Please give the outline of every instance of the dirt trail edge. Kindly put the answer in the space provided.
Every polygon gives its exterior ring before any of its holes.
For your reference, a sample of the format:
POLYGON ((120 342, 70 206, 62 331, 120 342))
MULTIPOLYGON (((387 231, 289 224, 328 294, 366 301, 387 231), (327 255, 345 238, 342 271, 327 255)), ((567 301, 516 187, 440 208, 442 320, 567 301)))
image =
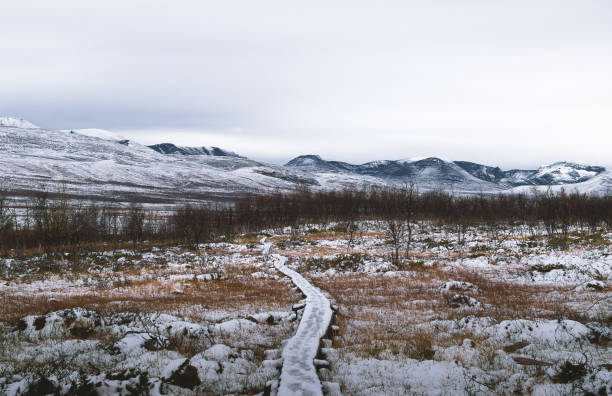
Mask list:
POLYGON ((315 287, 299 274, 286 266, 287 258, 276 254, 272 256, 275 268, 290 278, 306 297, 304 311, 295 335, 288 340, 282 352, 283 361, 278 392, 278 396, 298 395, 323 395, 322 385, 317 373, 314 363, 319 347, 320 340, 325 334, 330 324, 332 313, 330 301, 319 289, 315 287))

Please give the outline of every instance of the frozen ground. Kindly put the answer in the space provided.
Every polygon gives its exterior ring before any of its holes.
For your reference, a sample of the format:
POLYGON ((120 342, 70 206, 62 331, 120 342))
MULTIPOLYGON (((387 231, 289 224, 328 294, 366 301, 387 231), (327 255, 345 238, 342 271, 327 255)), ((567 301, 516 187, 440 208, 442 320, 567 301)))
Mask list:
POLYGON ((297 318, 291 307, 300 298, 291 288, 290 281, 271 267, 261 255, 259 246, 232 244, 207 244, 198 251, 170 248, 143 252, 121 251, 94 253, 82 259, 79 269, 69 264, 70 258, 53 262, 43 257, 4 259, 0 295, 4 304, 2 308, 0 367, 0 394, 10 395, 51 393, 78 394, 92 388, 99 394, 203 394, 253 394, 263 392, 268 381, 279 378, 278 368, 265 362, 279 358, 281 341, 291 336, 297 318))
POLYGON ((1 335, 0 393, 19 394, 53 388, 61 394, 90 387, 100 394, 137 393, 146 388, 152 394, 254 394, 276 390, 269 385, 281 379, 281 370, 296 364, 312 375, 311 366, 324 386, 313 393, 357 395, 469 395, 473 394, 592 395, 611 393, 612 233, 604 230, 570 230, 566 240, 550 239, 540 227, 469 227, 462 239, 457 239, 457 228, 424 223, 414 225, 413 240, 407 251, 403 245, 400 263, 390 263, 391 247, 383 222, 362 222, 351 240, 344 224, 310 225, 298 229, 264 230, 260 235, 242 236, 233 243, 204 244, 197 249, 178 247, 98 252, 79 258, 5 257, 0 260, 1 335), (314 314, 307 314, 309 297, 321 318, 302 341, 322 337, 320 324, 328 320, 327 292, 338 308, 322 346, 301 342, 295 350, 292 344, 314 314), (289 277, 303 280, 307 304, 303 307, 289 277), (303 359, 290 362, 289 353, 304 347, 303 359), (262 249, 260 239, 267 234, 269 243, 262 249))

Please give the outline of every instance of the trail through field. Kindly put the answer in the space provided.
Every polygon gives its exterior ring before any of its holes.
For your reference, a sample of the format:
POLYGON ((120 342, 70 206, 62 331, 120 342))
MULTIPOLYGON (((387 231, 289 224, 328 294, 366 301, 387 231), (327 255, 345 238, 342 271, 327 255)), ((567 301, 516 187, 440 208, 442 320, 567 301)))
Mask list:
POLYGON ((289 339, 282 352, 283 361, 278 392, 278 396, 297 395, 323 395, 322 385, 314 365, 314 360, 317 354, 321 337, 325 334, 330 323, 332 315, 332 311, 329 299, 320 291, 299 274, 286 266, 287 258, 279 255, 273 255, 275 268, 292 279, 293 283, 306 295, 304 312, 295 335, 289 339))

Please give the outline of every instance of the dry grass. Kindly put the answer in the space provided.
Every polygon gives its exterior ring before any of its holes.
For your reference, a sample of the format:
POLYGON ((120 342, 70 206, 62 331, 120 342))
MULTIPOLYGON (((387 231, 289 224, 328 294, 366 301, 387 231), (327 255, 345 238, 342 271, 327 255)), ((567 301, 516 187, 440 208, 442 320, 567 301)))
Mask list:
POLYGON ((80 290, 78 294, 66 295, 59 293, 48 294, 44 292, 23 294, 0 292, 0 321, 14 322, 26 315, 34 315, 62 309, 79 307, 106 312, 133 311, 152 311, 172 313, 186 312, 195 305, 203 310, 243 310, 247 307, 252 307, 254 311, 286 310, 295 302, 295 298, 287 283, 271 279, 257 279, 243 277, 218 280, 181 282, 180 293, 177 293, 176 283, 159 281, 154 279, 134 282, 129 285, 103 290, 90 289, 80 290))
POLYGON ((493 280, 470 270, 446 270, 436 267, 423 267, 416 271, 406 271, 406 277, 392 277, 358 274, 317 277, 312 280, 317 286, 329 292, 340 306, 340 312, 336 319, 341 333, 334 341, 337 347, 365 357, 378 356, 382 353, 398 354, 421 360, 433 357, 432 347, 436 345, 444 347, 461 344, 465 338, 478 339, 473 333, 444 333, 434 334, 420 325, 436 320, 457 320, 469 315, 493 318, 499 322, 504 320, 545 318, 550 319, 564 318, 581 321, 587 321, 583 315, 567 307, 564 302, 579 299, 572 293, 572 288, 519 285, 493 280), (439 288, 442 283, 451 280, 470 282, 478 287, 478 292, 458 292, 474 297, 481 303, 481 307, 451 308, 446 300, 451 293, 442 293, 439 288))

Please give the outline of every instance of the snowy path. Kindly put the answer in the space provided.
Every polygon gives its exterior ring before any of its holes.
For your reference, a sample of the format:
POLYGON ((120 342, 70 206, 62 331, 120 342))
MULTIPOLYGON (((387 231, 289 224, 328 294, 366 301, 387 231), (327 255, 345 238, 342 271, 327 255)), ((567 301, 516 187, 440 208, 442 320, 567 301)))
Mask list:
POLYGON ((319 346, 320 339, 326 332, 331 320, 332 312, 329 300, 324 296, 322 292, 311 284, 298 273, 285 266, 287 258, 279 255, 273 255, 275 268, 292 279, 293 283, 306 295, 306 303, 302 317, 295 335, 289 339, 282 352, 283 362, 278 392, 278 396, 297 395, 323 395, 322 386, 315 369, 314 362, 319 346))

